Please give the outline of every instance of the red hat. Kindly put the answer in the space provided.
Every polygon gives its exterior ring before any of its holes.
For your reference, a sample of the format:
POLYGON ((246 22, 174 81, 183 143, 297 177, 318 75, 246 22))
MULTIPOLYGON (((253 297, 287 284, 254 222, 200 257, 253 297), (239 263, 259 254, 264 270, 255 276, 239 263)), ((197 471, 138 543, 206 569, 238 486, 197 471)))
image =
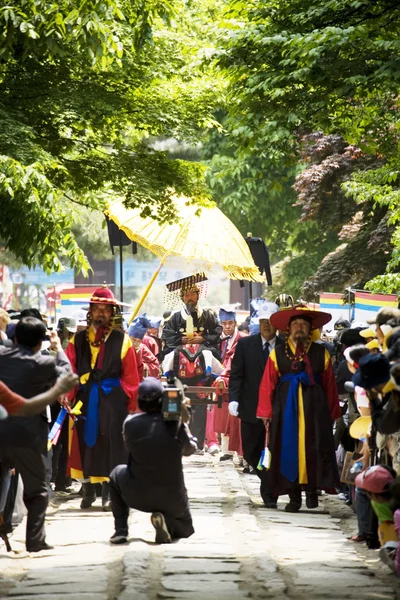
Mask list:
POLYGON ((101 287, 96 289, 92 296, 90 300, 90 304, 104 304, 117 305, 117 302, 114 296, 112 291, 107 287, 101 287))
POLYGON ((364 489, 368 492, 376 494, 381 494, 388 491, 390 485, 394 478, 388 469, 380 465, 376 465, 366 469, 355 477, 355 483, 357 487, 364 489))
POLYGON ((329 322, 332 318, 329 313, 304 308, 300 306, 297 306, 292 308, 282 310, 271 315, 270 322, 274 327, 280 331, 284 331, 288 328, 291 321, 296 318, 302 318, 311 322, 311 330, 318 329, 329 322))

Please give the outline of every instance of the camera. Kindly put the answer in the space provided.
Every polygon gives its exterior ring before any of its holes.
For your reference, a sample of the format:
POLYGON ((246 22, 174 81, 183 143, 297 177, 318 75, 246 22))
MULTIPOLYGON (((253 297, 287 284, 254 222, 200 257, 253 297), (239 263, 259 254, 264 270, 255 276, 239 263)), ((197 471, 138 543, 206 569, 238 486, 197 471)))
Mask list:
POLYGON ((185 397, 184 390, 185 388, 179 379, 175 377, 169 377, 166 382, 163 382, 164 390, 162 397, 162 411, 163 419, 169 421, 176 421, 181 418, 182 406, 185 397))

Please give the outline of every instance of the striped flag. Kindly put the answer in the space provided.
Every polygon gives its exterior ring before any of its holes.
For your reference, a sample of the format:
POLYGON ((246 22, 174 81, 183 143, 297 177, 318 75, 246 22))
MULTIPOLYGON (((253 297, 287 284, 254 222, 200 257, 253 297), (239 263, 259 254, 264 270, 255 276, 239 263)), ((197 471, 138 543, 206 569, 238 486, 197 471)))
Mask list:
POLYGON ((355 292, 355 317, 357 321, 364 321, 371 320, 381 307, 393 307, 397 308, 398 304, 398 296, 393 294, 374 294, 366 292, 355 292))

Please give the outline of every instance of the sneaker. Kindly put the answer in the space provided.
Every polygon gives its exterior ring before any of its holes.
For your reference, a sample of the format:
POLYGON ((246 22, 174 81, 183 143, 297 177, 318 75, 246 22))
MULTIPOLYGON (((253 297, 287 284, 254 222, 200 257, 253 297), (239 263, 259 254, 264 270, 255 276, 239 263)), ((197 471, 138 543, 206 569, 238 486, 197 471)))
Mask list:
POLYGON ((166 525, 165 520, 163 514, 159 512, 151 513, 151 522, 156 531, 156 535, 155 542, 156 544, 160 544, 171 543, 171 537, 166 525))
POLYGON ((210 455, 214 456, 219 453, 219 447, 215 444, 213 445, 211 445, 208 450, 209 454, 212 454, 210 455))
POLYGON ((195 452, 194 454, 197 455, 202 456, 204 455, 204 451, 205 450, 201 449, 198 448, 195 452))
POLYGON ((128 539, 128 530, 126 529, 117 529, 111 537, 109 541, 113 544, 122 544, 127 543, 128 539))

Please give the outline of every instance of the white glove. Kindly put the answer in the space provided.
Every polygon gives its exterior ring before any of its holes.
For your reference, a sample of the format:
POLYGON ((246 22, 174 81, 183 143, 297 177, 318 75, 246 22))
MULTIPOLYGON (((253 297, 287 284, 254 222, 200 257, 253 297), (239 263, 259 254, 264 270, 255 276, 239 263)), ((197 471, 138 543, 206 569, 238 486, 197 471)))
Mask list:
POLYGON ((237 401, 230 401, 228 407, 229 412, 232 416, 237 417, 238 415, 238 407, 239 405, 237 401))
POLYGON ((6 409, 1 405, 0 406, 0 420, 3 420, 7 418, 8 417, 8 413, 6 409))

